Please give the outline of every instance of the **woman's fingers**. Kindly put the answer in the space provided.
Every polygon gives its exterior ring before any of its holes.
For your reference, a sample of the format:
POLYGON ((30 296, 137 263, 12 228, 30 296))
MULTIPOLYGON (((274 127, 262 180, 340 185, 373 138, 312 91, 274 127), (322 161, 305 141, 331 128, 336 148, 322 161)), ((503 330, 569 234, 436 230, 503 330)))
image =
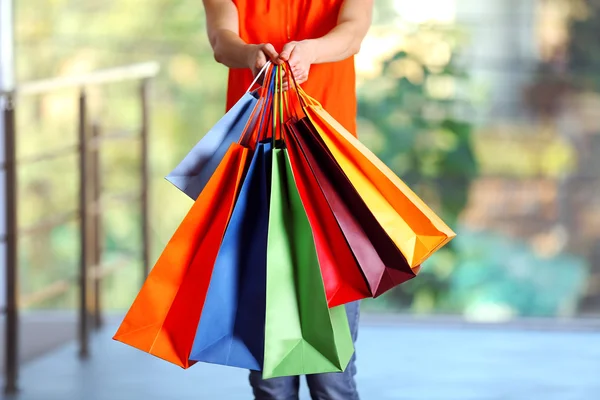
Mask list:
POLYGON ((281 63, 285 61, 288 61, 294 50, 296 45, 296 42, 290 42, 286 44, 285 44, 281 52, 278 57, 280 62, 281 63))
POLYGON ((306 82, 308 79, 308 74, 304 73, 300 73, 300 74, 296 76, 296 80, 297 84, 301 84, 306 82))
POLYGON ((265 43, 265 44, 260 45, 260 48, 267 58, 268 57, 272 62, 276 62, 278 60, 278 56, 279 56, 275 49, 273 45, 269 43, 265 43))
MULTIPOLYGON (((308 73, 298 68, 291 71, 296 84, 300 84, 305 83, 308 79, 308 73)), ((294 85, 291 74, 286 72, 285 70, 281 70, 283 80, 282 85, 282 89, 285 91, 290 89, 294 85)))

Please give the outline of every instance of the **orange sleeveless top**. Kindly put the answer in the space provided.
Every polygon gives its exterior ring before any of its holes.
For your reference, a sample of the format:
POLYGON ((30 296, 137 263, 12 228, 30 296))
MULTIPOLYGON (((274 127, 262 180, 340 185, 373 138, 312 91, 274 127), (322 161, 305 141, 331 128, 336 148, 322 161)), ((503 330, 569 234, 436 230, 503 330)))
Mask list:
MULTIPOLYGON (((287 42, 318 38, 326 34, 336 26, 339 12, 343 0, 233 0, 237 7, 239 16, 239 35, 245 42, 254 44, 271 43, 279 53, 287 42)), ((340 62, 312 65, 309 74, 309 79, 301 86, 310 96, 318 100, 327 111, 352 134, 356 135, 356 92, 354 56, 340 62)), ((248 69, 230 69, 228 81, 227 111, 239 100, 252 81, 252 72, 248 69)))

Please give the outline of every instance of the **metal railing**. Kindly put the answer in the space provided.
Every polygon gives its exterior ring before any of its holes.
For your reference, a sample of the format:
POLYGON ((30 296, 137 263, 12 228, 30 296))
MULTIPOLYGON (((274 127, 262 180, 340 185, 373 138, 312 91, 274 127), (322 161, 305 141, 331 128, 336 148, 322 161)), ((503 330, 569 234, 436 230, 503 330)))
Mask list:
POLYGON ((141 210, 142 260, 144 278, 148 274, 149 262, 148 189, 148 140, 149 118, 148 90, 149 82, 159 72, 159 64, 151 62, 110 69, 80 76, 51 79, 22 84, 15 89, 7 92, 0 92, 0 98, 4 98, 5 161, 3 167, 5 174, 5 211, 6 217, 5 236, 0 238, 6 244, 6 251, 5 366, 5 393, 10 394, 17 392, 19 365, 19 312, 20 306, 33 304, 66 292, 75 281, 79 285, 78 308, 78 330, 79 356, 86 359, 89 355, 89 337, 92 326, 99 327, 102 323, 101 290, 102 278, 128 263, 129 259, 122 259, 109 265, 101 263, 101 216, 104 209, 106 196, 102 196, 99 161, 101 144, 106 141, 123 140, 139 140, 141 153, 139 169, 141 186, 138 191, 109 196, 118 201, 139 200, 141 210), (47 153, 17 160, 17 128, 16 119, 19 97, 41 95, 65 89, 79 89, 78 118, 78 143, 47 153), (43 220, 32 226, 20 228, 18 219, 18 167, 25 164, 31 164, 75 154, 79 156, 79 204, 78 209, 43 220), (20 297, 18 291, 19 276, 18 243, 20 238, 46 228, 55 227, 79 219, 80 239, 79 271, 73 271, 72 277, 56 281, 36 292, 20 297), (135 134, 100 134, 101 124, 91 123, 88 104, 88 89, 93 86, 101 86, 126 81, 139 82, 139 97, 141 125, 135 134))

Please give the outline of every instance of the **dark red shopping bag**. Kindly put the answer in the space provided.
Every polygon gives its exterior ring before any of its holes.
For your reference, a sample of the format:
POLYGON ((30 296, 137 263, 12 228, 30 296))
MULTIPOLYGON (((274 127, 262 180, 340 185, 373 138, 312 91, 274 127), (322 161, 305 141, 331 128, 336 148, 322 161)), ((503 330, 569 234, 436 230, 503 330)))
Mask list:
MULTIPOLYGON (((409 265, 406 259, 389 236, 381 226, 328 150, 322 142, 307 117, 293 123, 288 123, 289 130, 288 141, 290 149, 297 148, 301 151, 303 163, 311 169, 315 185, 311 186, 313 191, 319 191, 325 198, 329 209, 334 217, 354 257, 366 279, 373 297, 377 297, 392 288, 414 277, 417 273, 409 265)), ((355 264, 350 264, 346 269, 351 270, 355 264)))
POLYGON ((333 307, 373 296, 370 289, 336 219, 302 150, 298 144, 296 128, 293 124, 287 124, 287 133, 285 137, 293 174, 300 196, 313 232, 318 258, 325 287, 329 306, 333 307))

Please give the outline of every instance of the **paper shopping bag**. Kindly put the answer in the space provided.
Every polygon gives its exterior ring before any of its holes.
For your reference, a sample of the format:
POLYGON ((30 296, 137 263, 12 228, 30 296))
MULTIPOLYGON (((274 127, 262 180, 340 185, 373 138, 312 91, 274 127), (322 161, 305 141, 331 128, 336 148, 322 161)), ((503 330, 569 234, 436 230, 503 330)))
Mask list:
POLYGON ((344 305, 329 309, 310 225, 303 208, 285 150, 277 148, 273 152, 272 178, 267 255, 267 287, 265 333, 265 348, 263 374, 264 379, 273 377, 344 371, 354 351, 344 305))
MULTIPOLYGON (((311 192, 319 192, 326 199, 326 204, 333 216, 356 262, 351 263, 337 256, 339 269, 347 270, 358 265, 369 286, 372 296, 377 297, 400 284, 416 276, 415 272, 411 269, 403 255, 375 218, 359 194, 319 139, 306 117, 297 122, 289 124, 288 147, 293 166, 296 158, 298 165, 309 167, 312 174, 307 173, 306 181, 310 181, 312 186, 311 192)), ((343 248, 343 243, 334 243, 336 249, 343 248)))
POLYGON ((258 101, 255 93, 245 93, 240 99, 202 138, 183 159, 165 178, 167 180, 193 200, 195 200, 204 188, 220 163, 231 144, 239 141, 242 134, 258 101))
POLYGON ((294 125, 290 123, 287 127, 286 143, 295 182, 312 230, 319 262, 325 286, 329 306, 334 307, 373 296, 371 291, 341 229, 307 159, 298 143, 299 139, 299 134, 294 125))
POLYGON ((204 190, 198 198, 176 231, 159 258, 116 333, 114 339, 134 347, 187 369, 193 363, 188 360, 200 317, 217 253, 233 208, 246 165, 247 149, 237 144, 232 144, 204 190))
POLYGON ((258 144, 254 154, 235 206, 218 254, 191 354, 190 359, 200 361, 255 370, 262 370, 264 354, 264 333, 266 298, 266 257, 269 210, 269 196, 271 181, 271 141, 258 144))
POLYGON ((248 88, 246 92, 238 101, 201 139, 175 168, 164 178, 191 198, 195 200, 204 188, 223 158, 232 143, 239 142, 245 131, 250 130, 255 121, 255 111, 260 107, 258 99, 265 90, 250 92, 252 88, 262 75, 262 74, 271 70, 271 61, 264 65, 248 88))
POLYGON ((413 269, 417 269, 433 253, 452 239, 456 235, 429 207, 376 156, 332 117, 313 99, 304 93, 300 95, 309 103, 305 108, 308 118, 323 142, 352 184, 357 190, 373 214, 387 233, 402 252, 413 269))

